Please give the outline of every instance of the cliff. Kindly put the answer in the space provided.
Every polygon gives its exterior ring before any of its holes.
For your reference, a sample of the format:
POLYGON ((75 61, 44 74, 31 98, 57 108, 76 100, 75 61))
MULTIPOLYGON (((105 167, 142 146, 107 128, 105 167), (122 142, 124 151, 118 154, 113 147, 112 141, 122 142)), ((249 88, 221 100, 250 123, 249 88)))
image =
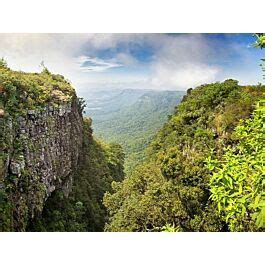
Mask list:
POLYGON ((66 197, 71 190, 74 173, 77 167, 82 145, 82 130, 83 124, 81 107, 74 91, 69 82, 59 75, 53 75, 45 69, 41 74, 30 74, 12 71, 6 67, 0 67, 0 83, 1 101, 0 110, 1 132, 0 179, 0 230, 9 231, 25 231, 28 224, 33 218, 41 214, 45 202, 55 190, 62 190, 66 197))

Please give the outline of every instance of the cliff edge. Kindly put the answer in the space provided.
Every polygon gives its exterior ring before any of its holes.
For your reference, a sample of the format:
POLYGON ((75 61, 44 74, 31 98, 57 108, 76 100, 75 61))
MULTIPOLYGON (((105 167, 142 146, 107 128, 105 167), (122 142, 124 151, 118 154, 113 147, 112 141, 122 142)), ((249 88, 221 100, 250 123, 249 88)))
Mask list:
POLYGON ((35 216, 41 214, 45 202, 55 190, 61 190, 67 195, 71 190, 74 172, 78 164, 82 143, 82 128, 83 124, 82 113, 82 108, 70 83, 60 75, 53 75, 45 68, 42 73, 28 73, 12 71, 6 65, 0 64, 0 135, 1 139, 0 168, 0 226, 3 231, 25 231, 28 224, 35 216))

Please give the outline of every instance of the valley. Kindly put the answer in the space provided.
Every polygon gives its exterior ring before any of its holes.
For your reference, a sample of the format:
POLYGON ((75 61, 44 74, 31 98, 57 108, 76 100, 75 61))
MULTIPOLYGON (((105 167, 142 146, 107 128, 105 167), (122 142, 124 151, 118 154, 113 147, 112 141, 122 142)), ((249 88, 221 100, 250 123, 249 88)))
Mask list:
POLYGON ((113 90, 109 91, 103 90, 91 92, 86 101, 85 115, 92 118, 92 126, 95 137, 99 138, 107 142, 113 142, 118 143, 122 146, 125 153, 125 169, 129 172, 138 164, 144 160, 144 151, 154 136, 156 131, 160 128, 167 119, 168 116, 172 114, 176 106, 181 100, 185 92, 183 91, 159 91, 143 89, 125 89, 123 90, 113 90))
MULTIPOLYGON (((265 85, 257 81, 242 82, 242 78, 235 78, 232 71, 227 78, 215 80, 207 78, 203 81, 193 68, 188 69, 194 73, 187 75, 175 75, 179 69, 169 75, 164 71, 159 71, 154 79, 146 77, 154 69, 150 61, 159 57, 142 58, 141 66, 134 60, 134 69, 125 57, 132 75, 137 69, 142 74, 129 79, 128 70, 122 68, 120 53, 116 50, 117 58, 108 59, 100 51, 101 59, 84 56, 78 59, 81 63, 79 71, 87 75, 85 91, 78 87, 61 74, 53 73, 42 63, 42 72, 26 72, 11 68, 3 57, 0 61, 0 231, 39 232, 57 231, 82 232, 265 232, 264 175, 264 159, 265 85), (125 89, 113 89, 113 85, 128 79, 136 88, 139 80, 147 81, 153 89, 125 89), (100 78, 97 84, 105 84, 104 89, 94 89, 93 77, 100 78), (199 79, 188 86, 193 78, 199 79), (85 92, 85 98, 80 97, 81 92, 85 92), (175 90, 170 87, 173 81, 175 90)), ((265 34, 255 34, 256 40, 251 46, 265 48, 265 34)), ((264 58, 257 54, 252 64, 261 64, 260 76, 264 77, 264 58)), ((170 38, 170 50, 179 45, 173 40, 182 39, 183 35, 169 36, 163 38, 170 38)), ((131 47, 139 56, 139 45, 131 47)), ((171 66, 182 65, 173 60, 171 66)), ((200 63, 200 70, 204 71, 206 67, 200 63)), ((241 41, 247 44, 244 40, 245 36, 241 36, 241 41)), ((154 46, 153 55, 158 52, 154 46)), ((109 55, 114 51, 106 50, 109 55)))

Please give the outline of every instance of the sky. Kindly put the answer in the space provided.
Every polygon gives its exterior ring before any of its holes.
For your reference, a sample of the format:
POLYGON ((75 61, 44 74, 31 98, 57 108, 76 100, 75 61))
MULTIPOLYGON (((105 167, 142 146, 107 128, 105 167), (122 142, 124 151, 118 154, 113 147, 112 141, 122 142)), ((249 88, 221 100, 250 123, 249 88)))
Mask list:
POLYGON ((85 97, 89 91, 97 89, 145 89, 168 90, 185 90, 206 83, 225 80, 229 78, 238 79, 240 84, 256 84, 263 81, 260 65, 260 58, 264 57, 264 51, 258 48, 254 49, 250 46, 255 40, 252 34, 111 34, 0 34, 0 56, 6 60, 11 69, 29 72, 40 72, 42 60, 51 72, 64 75, 75 87, 79 96, 85 97))

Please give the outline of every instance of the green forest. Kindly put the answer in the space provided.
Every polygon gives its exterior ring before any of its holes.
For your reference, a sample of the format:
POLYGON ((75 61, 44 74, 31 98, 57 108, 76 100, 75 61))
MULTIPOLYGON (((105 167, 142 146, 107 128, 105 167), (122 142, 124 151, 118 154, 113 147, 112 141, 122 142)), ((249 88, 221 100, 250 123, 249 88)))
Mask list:
MULTIPOLYGON (((82 118, 82 151, 73 176, 73 186, 70 194, 66 194, 60 189, 53 191, 41 210, 31 218, 29 213, 25 220, 25 231, 76 231, 137 232, 229 232, 265 231, 265 170, 264 166, 265 156, 265 134, 264 130, 265 118, 265 85, 239 85, 239 80, 229 79, 222 82, 203 84, 193 88, 189 88, 162 126, 156 126, 166 116, 162 105, 160 112, 153 116, 154 110, 152 106, 145 112, 150 122, 141 122, 147 118, 129 109, 121 118, 126 130, 115 137, 114 129, 118 127, 114 119, 110 120, 104 133, 110 134, 110 144, 94 136, 93 121, 87 117, 82 118), (121 146, 126 142, 125 151, 121 146), (139 121, 133 122, 132 116, 139 121)), ((24 74, 10 70, 5 61, 0 60, 0 87, 1 97, 0 114, 5 123, 1 124, 2 148, 0 170, 3 170, 7 158, 4 153, 11 149, 19 157, 21 151, 17 142, 18 151, 10 148, 10 140, 3 132, 7 129, 9 117, 17 118, 24 113, 26 109, 41 108, 47 103, 67 102, 71 99, 78 103, 79 113, 85 108, 83 100, 77 98, 69 82, 59 75, 54 75, 45 67, 41 74, 24 74)), ((5 179, 0 179, 0 231, 16 231, 12 224, 15 218, 12 214, 16 206, 12 204, 15 192, 24 188, 18 185, 19 181, 12 175, 5 179)), ((253 46, 257 48, 265 48, 265 34, 256 34, 257 39, 253 46)), ((261 58, 261 67, 264 72, 264 59, 261 58)), ((40 187, 34 194, 42 195, 40 187)), ((142 106, 137 106, 133 110, 140 110, 142 106)), ((27 176, 24 170, 21 176, 27 176)))
POLYGON ((203 85, 189 91, 168 121, 159 131, 146 151, 146 160, 144 164, 136 168, 134 172, 122 182, 112 182, 113 191, 105 193, 104 204, 108 210, 109 220, 106 226, 107 231, 161 231, 170 227, 178 231, 260 231, 264 217, 264 209, 262 213, 262 179, 264 151, 263 145, 264 135, 264 109, 261 102, 255 107, 256 102, 264 96, 264 85, 241 87, 236 80, 227 80, 222 83, 216 83, 203 85), (245 167, 245 172, 241 170, 245 167))

